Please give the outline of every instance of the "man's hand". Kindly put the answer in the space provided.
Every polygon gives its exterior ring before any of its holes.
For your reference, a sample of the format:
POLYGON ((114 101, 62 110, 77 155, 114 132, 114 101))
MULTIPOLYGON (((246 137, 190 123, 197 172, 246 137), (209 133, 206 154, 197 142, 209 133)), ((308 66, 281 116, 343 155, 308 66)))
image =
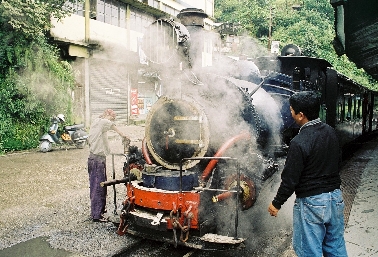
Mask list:
POLYGON ((279 209, 275 208, 272 204, 271 202, 268 208, 268 212, 269 212, 271 216, 277 217, 277 216, 279 209))
POLYGON ((131 141, 129 137, 128 139, 128 137, 123 135, 122 138, 122 142, 125 146, 126 143, 126 145, 130 145, 131 141))

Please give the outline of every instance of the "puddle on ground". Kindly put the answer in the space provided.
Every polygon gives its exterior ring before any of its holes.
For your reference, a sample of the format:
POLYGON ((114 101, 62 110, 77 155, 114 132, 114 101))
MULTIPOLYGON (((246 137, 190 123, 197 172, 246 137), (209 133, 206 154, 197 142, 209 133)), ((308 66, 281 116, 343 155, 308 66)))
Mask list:
POLYGON ((8 248, 0 250, 0 257, 57 257, 65 257, 72 256, 73 254, 64 250, 51 248, 45 237, 41 237, 33 239, 20 243, 8 248))

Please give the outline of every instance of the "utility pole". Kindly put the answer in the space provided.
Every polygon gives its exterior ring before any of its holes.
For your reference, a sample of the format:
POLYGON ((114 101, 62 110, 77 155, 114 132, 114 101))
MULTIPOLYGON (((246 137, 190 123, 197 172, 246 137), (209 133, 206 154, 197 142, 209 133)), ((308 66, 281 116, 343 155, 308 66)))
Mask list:
POLYGON ((270 50, 271 46, 271 36, 272 32, 273 18, 274 14, 273 12, 275 8, 274 7, 270 7, 269 25, 269 29, 268 42, 268 50, 270 50))
MULTIPOLYGON (((88 127, 90 126, 90 121, 91 123, 90 116, 90 87, 89 66, 89 58, 85 57, 84 61, 85 85, 84 89, 85 97, 85 126, 88 127)), ((90 6, 90 2, 89 0, 85 0, 85 44, 89 45, 90 35, 90 6)))
POLYGON ((288 4, 287 0, 285 0, 286 6, 286 13, 288 13, 288 4))

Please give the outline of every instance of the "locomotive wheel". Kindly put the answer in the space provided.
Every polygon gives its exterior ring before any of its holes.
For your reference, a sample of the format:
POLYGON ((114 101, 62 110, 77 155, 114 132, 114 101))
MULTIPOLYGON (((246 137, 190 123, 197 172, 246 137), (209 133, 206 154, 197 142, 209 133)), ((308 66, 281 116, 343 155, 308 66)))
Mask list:
MULTIPOLYGON (((241 201, 240 203, 242 207, 243 210, 246 210, 253 206, 254 203, 256 199, 256 192, 255 185, 253 181, 253 180, 242 174, 240 176, 240 187, 242 192, 240 197, 241 201)), ((232 190, 237 188, 237 174, 234 174, 225 179, 225 189, 228 190, 232 190)))
POLYGON ((76 143, 76 147, 80 149, 82 149, 86 146, 87 142, 86 140, 81 142, 76 143))

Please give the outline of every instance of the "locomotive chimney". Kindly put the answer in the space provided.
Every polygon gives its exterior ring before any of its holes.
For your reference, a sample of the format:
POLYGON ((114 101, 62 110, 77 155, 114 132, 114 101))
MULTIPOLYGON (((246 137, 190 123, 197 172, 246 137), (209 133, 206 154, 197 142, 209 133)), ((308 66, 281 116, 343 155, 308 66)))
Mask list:
POLYGON ((190 40, 188 43, 188 47, 191 51, 188 51, 189 59, 189 66, 194 69, 199 68, 206 66, 203 62, 202 53, 205 44, 204 39, 205 33, 204 26, 205 24, 204 19, 208 17, 208 16, 203 10, 195 8, 188 8, 181 10, 177 17, 180 21, 180 23, 184 25, 187 29, 190 34, 190 40))
POLYGON ((181 22, 184 26, 198 26, 203 28, 204 26, 204 19, 208 17, 208 16, 203 10, 195 8, 188 8, 181 10, 179 14, 178 13, 177 18, 179 18, 181 22))

